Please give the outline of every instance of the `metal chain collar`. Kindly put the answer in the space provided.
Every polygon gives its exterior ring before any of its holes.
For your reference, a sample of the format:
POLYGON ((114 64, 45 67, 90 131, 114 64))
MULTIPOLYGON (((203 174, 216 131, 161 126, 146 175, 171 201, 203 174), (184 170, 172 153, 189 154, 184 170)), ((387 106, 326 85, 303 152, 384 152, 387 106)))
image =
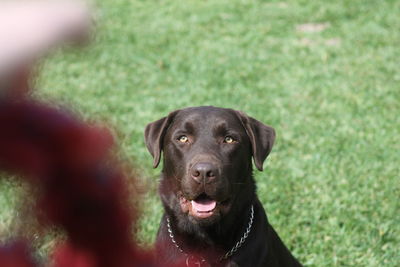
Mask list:
MULTIPOLYGON (((254 209, 252 204, 251 208, 250 219, 247 227, 243 235, 240 239, 231 250, 228 251, 225 255, 220 258, 220 260, 224 260, 232 256, 245 242, 252 228, 254 217, 254 209)), ((179 251, 187 256, 190 256, 185 252, 184 252, 182 248, 178 245, 174 237, 174 235, 172 231, 169 218, 167 216, 167 229, 172 242, 179 251)))
POLYGON ((244 233, 244 234, 231 250, 226 253, 221 259, 222 260, 226 259, 233 255, 244 243, 248 236, 251 230, 253 222, 254 216, 254 209, 252 204, 251 209, 250 219, 246 230, 244 233))

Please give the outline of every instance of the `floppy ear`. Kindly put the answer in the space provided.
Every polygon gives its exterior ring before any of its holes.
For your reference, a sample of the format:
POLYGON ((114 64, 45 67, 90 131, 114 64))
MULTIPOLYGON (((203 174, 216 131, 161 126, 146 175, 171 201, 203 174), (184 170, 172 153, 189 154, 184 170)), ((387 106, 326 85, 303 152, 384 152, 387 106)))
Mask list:
POLYGON ((246 131, 251 143, 254 162, 258 170, 263 171, 263 163, 269 154, 271 150, 274 143, 275 137, 275 130, 271 127, 266 125, 255 119, 248 116, 244 113, 239 111, 235 111, 239 117, 246 131))
POLYGON ((178 112, 180 110, 175 110, 177 111, 172 112, 166 117, 164 117, 154 122, 150 123, 146 126, 144 135, 145 137, 145 142, 148 149, 154 160, 153 167, 156 168, 159 164, 161 156, 161 152, 163 144, 163 139, 165 135, 166 131, 171 123, 174 117, 178 112))

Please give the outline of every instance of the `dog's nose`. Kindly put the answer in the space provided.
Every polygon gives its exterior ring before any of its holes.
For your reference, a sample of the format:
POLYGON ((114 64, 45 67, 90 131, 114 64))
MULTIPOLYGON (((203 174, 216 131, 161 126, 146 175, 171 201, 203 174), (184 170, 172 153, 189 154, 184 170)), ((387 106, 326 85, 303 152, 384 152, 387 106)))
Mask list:
POLYGON ((192 166, 191 171, 191 176, 196 182, 201 183, 205 182, 206 183, 211 183, 216 178, 218 170, 217 169, 213 164, 204 162, 199 162, 192 166))

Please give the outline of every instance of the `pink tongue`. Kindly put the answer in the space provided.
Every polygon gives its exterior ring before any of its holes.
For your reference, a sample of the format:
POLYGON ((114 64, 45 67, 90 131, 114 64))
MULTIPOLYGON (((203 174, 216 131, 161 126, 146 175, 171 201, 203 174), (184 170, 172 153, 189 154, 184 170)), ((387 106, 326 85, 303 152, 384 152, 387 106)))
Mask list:
POLYGON ((193 209, 194 209, 199 212, 208 212, 213 210, 216 206, 216 201, 212 200, 202 200, 198 201, 192 200, 191 202, 193 209))

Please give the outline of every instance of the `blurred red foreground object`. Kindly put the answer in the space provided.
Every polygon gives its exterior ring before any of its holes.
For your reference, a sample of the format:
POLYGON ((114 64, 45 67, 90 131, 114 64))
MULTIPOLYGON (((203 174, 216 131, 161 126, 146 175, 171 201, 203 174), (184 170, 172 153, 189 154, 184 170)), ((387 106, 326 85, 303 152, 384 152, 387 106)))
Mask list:
MULTIPOLYGON (((142 262, 151 267, 152 257, 137 251, 131 232, 134 220, 133 209, 129 204, 128 188, 126 175, 110 157, 109 152, 112 145, 111 135, 105 129, 90 127, 57 110, 26 100, 22 101, 0 101, 0 169, 20 174, 34 186, 42 189, 38 205, 39 211, 45 215, 38 219, 44 224, 61 226, 66 232, 68 237, 66 244, 56 250, 54 262, 54 266, 141 266, 142 262)), ((0 253, 0 266, 35 266, 17 262, 25 258, 20 255, 27 255, 21 244, 15 247, 3 248, 0 253), (10 264, 13 254, 17 260, 15 264, 10 264)))
MULTIPOLYGON (((56 247, 51 254, 50 266, 61 267, 114 267, 137 266, 156 266, 152 253, 140 251, 131 232, 136 219, 129 190, 127 173, 112 157, 110 151, 113 145, 113 139, 107 130, 86 125, 69 114, 37 102, 29 98, 29 89, 30 67, 51 48, 64 42, 80 40, 87 34, 89 17, 84 6, 66 1, 27 1, 23 2, 0 2, 0 170, 18 174, 32 186, 41 190, 37 200, 37 217, 43 226, 57 226, 65 231, 67 238, 63 244, 56 247)), ((0 246, 0 267, 22 267, 41 266, 33 259, 28 243, 20 241, 0 246)), ((131 182, 135 177, 128 177, 131 182)))

